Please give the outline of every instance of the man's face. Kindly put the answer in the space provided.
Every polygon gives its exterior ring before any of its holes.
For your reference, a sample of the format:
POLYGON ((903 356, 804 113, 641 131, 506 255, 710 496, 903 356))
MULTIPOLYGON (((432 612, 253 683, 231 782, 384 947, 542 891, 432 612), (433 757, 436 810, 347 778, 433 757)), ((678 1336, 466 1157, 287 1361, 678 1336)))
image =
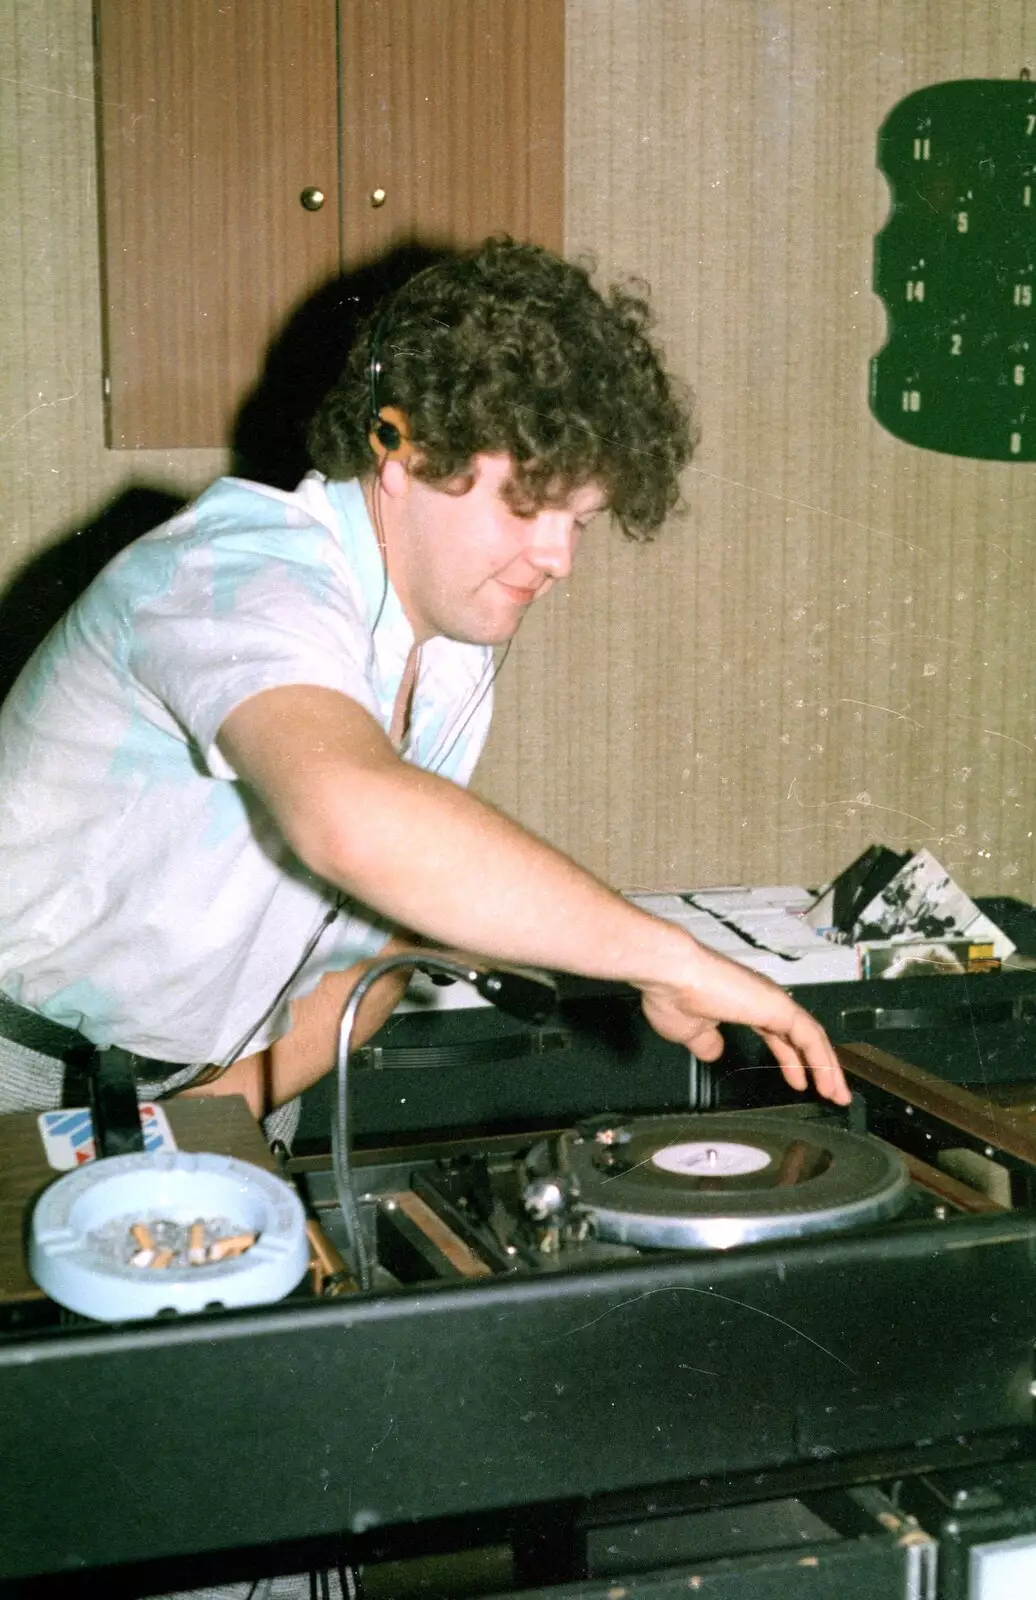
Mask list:
POLYGON ((480 454, 473 459, 473 486, 463 494, 450 494, 408 474, 405 494, 384 522, 389 575, 419 641, 439 635, 463 642, 486 644, 504 643, 513 636, 530 605, 569 574, 582 529, 604 506, 604 494, 592 485, 576 490, 563 506, 543 508, 524 516, 511 509, 502 493, 511 476, 512 464, 508 456, 480 454))

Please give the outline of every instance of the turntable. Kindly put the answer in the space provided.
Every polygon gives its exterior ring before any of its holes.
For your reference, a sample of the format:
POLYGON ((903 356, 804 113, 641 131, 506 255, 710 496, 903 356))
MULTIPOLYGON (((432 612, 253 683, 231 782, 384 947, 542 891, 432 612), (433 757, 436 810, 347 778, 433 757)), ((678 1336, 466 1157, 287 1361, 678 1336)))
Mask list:
POLYGON ((725 1113, 602 1121, 561 1137, 554 1144, 555 1177, 538 1176, 522 1193, 523 1209, 536 1221, 554 1208, 586 1219, 599 1238, 646 1247, 686 1250, 721 1249, 873 1224, 901 1213, 909 1201, 910 1183, 906 1164, 896 1150, 871 1136, 850 1133, 833 1121, 806 1121, 769 1113, 725 1113))

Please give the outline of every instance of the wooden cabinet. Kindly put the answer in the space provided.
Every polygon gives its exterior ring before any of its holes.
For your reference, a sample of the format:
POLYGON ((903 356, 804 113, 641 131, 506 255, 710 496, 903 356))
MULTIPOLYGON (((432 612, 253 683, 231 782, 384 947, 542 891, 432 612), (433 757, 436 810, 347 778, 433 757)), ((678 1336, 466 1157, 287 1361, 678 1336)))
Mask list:
POLYGON ((562 247, 564 0, 215 0, 96 0, 107 439, 112 448, 216 447, 227 443, 240 405, 260 375, 268 345, 288 318, 330 277, 366 264, 400 243, 465 246, 497 231, 562 247))

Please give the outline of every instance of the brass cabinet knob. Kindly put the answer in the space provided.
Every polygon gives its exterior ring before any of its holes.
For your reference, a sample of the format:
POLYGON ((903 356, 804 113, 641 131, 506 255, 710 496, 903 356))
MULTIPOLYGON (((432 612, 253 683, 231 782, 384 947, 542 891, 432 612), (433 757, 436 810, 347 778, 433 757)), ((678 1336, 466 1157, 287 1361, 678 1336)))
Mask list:
POLYGON ((318 187, 306 187, 301 191, 300 202, 304 209, 312 212, 319 211, 325 203, 325 195, 323 190, 318 187))
POLYGON ((384 188, 378 187, 371 191, 370 198, 370 203, 373 208, 379 208, 385 204, 387 197, 387 193, 384 188))

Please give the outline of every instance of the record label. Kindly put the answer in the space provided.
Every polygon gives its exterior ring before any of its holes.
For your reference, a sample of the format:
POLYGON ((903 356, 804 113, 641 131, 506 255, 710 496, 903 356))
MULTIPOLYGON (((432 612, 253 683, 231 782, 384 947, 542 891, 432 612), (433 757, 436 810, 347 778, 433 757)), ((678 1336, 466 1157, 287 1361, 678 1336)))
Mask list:
POLYGON ((727 1177, 743 1175, 762 1170, 771 1163, 770 1152, 756 1146, 730 1141, 690 1141, 664 1146, 653 1153, 651 1159, 653 1165, 664 1171, 685 1176, 702 1177, 727 1177))

